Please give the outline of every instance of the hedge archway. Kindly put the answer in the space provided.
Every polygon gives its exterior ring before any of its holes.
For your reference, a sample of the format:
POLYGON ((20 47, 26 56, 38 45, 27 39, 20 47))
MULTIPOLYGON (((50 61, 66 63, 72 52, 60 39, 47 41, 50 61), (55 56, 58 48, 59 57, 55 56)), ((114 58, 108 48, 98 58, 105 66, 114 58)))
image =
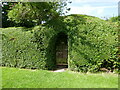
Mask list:
MULTIPOLYGON (((39 34, 39 36, 38 37, 44 36, 42 40, 42 42, 45 44, 42 46, 46 47, 45 52, 47 53, 45 58, 47 58, 45 61, 48 69, 51 69, 56 66, 56 57, 55 47, 56 47, 54 42, 56 41, 56 36, 57 38, 58 34, 62 32, 68 35, 68 68, 75 71, 81 71, 85 72, 89 71, 91 72, 95 72, 99 70, 102 64, 105 60, 109 62, 114 59, 117 63, 117 59, 113 58, 111 58, 112 54, 114 57, 113 53, 116 53, 116 48, 115 48, 117 44, 116 37, 117 39, 116 28, 112 26, 113 24, 95 17, 88 16, 82 15, 69 15, 71 16, 67 16, 60 24, 58 28, 58 23, 57 25, 52 27, 51 25, 50 27, 44 26, 38 26, 40 27, 39 30, 35 29, 37 30, 37 34, 39 34), (110 40, 110 37, 112 41, 108 41, 110 40), (45 34, 43 35, 40 34, 45 34), (114 46, 114 50, 113 48, 114 46)), ((38 38, 36 39, 38 40, 38 38)), ((41 42, 40 40, 39 42, 41 42)))

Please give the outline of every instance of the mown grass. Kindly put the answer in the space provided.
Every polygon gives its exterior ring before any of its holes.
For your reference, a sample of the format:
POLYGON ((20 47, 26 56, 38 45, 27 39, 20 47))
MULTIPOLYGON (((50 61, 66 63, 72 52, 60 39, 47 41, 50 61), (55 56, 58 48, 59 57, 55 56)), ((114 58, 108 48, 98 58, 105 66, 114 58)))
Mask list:
POLYGON ((118 75, 105 73, 91 74, 78 73, 70 71, 60 72, 52 72, 45 70, 30 70, 14 68, 2 67, 1 66, 2 70, 2 87, 5 88, 118 88, 118 75))

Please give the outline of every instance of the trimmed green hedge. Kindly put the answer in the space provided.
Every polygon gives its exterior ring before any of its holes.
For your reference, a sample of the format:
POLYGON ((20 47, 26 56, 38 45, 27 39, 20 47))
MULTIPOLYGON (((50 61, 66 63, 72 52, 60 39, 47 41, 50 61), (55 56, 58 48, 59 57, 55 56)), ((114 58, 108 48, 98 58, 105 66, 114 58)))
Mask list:
POLYGON ((111 70, 119 68, 119 63, 117 57, 117 42, 118 44, 117 35, 117 24, 105 21, 98 18, 85 15, 70 15, 68 16, 59 18, 59 20, 55 19, 54 21, 49 22, 49 25, 47 25, 37 26, 32 29, 32 31, 25 31, 24 28, 10 28, 2 29, 3 43, 3 57, 2 66, 7 66, 16 67, 27 68, 48 69, 53 69, 57 66, 55 65, 56 61, 56 51, 55 53, 56 45, 56 41, 57 37, 61 32, 66 34, 68 37, 68 68, 71 70, 83 72, 91 71, 89 72, 95 72, 99 71, 100 68, 104 67, 111 70))
POLYGON ((71 38, 69 38, 69 59, 70 65, 69 65, 72 70, 80 71, 85 72, 89 71, 92 72, 96 72, 102 67, 104 67, 112 71, 113 69, 118 68, 118 60, 116 55, 117 53, 117 24, 115 25, 111 23, 105 21, 98 18, 86 16, 75 15, 67 17, 70 18, 71 21, 66 23, 69 23, 70 34, 71 38), (83 23, 80 22, 82 21, 83 23))
POLYGON ((31 37, 32 39, 33 35, 30 31, 25 31, 25 29, 23 28, 3 28, 5 29, 1 29, 2 33, 2 66, 16 67, 25 68, 31 68, 44 69, 45 67, 45 61, 42 61, 40 54, 39 55, 40 51, 37 49, 37 45, 35 43, 31 42, 31 37))

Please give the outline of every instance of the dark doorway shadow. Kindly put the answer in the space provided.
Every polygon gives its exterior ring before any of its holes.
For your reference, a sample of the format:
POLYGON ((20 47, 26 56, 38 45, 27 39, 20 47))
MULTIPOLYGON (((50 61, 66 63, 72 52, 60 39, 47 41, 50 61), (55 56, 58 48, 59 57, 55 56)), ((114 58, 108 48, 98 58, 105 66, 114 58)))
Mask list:
POLYGON ((55 48, 56 52, 56 69, 68 68, 68 37, 65 33, 62 32, 58 33, 58 34, 56 38, 56 44, 55 42, 56 50, 55 48))

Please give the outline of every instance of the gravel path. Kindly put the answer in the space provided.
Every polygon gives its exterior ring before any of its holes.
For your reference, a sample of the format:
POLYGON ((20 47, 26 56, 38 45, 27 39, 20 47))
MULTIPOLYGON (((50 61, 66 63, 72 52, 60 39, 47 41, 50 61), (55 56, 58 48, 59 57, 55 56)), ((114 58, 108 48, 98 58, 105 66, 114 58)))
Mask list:
POLYGON ((63 69, 59 69, 52 71, 55 72, 63 72, 67 70, 67 68, 61 68, 63 69))

